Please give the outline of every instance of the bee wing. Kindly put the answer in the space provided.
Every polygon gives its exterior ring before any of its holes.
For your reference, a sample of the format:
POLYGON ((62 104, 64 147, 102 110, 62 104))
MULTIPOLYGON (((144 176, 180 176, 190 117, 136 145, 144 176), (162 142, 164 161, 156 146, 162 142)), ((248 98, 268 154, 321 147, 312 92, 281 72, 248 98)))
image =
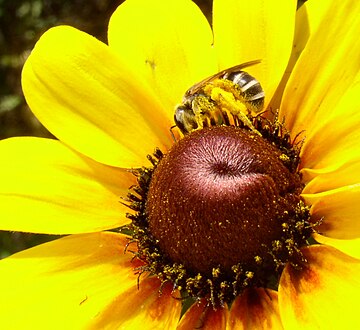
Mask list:
POLYGON ((197 83, 187 90, 185 94, 186 97, 193 95, 199 91, 203 86, 212 81, 220 77, 224 74, 225 74, 225 70, 224 70, 204 79, 201 81, 197 83))
POLYGON ((187 90, 184 97, 188 97, 195 94, 196 93, 205 85, 210 82, 223 76, 227 73, 231 73, 240 71, 244 68, 257 64, 261 62, 261 60, 252 60, 254 61, 249 61, 232 67, 221 71, 209 77, 208 77, 197 83, 187 90))

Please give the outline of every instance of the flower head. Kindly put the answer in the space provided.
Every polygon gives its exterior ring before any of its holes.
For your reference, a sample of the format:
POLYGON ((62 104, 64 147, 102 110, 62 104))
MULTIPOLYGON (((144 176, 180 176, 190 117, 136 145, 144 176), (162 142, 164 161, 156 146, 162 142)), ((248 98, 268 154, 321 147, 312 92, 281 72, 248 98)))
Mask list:
POLYGON ((358 326, 356 297, 360 294, 359 227, 356 220, 360 212, 357 201, 359 196, 359 91, 360 45, 352 39, 360 32, 359 4, 353 1, 309 2, 297 11, 295 1, 271 2, 214 1, 212 29, 194 2, 182 0, 165 3, 161 1, 127 0, 115 12, 110 20, 107 45, 82 32, 67 26, 54 27, 41 37, 25 65, 22 78, 24 94, 33 112, 59 140, 16 138, 0 142, 1 154, 7 158, 1 163, 1 229, 68 235, 55 241, 21 252, 1 261, 0 324, 4 327, 21 327, 37 323, 39 327, 146 328, 286 328, 358 326), (256 96, 264 90, 264 112, 250 106, 249 89, 256 85, 256 96), (227 69, 249 61, 254 64, 246 68, 246 83, 241 83, 239 73, 227 69), (187 118, 179 116, 174 127, 174 108, 186 111, 187 118), (218 73, 214 79, 206 80, 193 92, 185 92, 195 84, 218 73))

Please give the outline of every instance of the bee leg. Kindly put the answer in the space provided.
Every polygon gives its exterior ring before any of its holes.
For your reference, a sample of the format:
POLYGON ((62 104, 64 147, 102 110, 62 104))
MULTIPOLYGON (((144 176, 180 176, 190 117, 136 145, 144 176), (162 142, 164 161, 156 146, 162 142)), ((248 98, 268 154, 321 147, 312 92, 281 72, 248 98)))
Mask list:
POLYGON ((177 140, 173 131, 174 128, 177 128, 177 125, 172 125, 174 126, 171 126, 169 130, 171 134, 172 138, 175 143, 177 142, 177 140))
POLYGON ((230 120, 227 112, 225 111, 221 111, 225 125, 230 126, 230 120))
POLYGON ((219 108, 225 109, 235 116, 246 126, 252 131, 260 136, 262 136, 260 132, 256 129, 251 121, 247 115, 245 111, 247 111, 246 107, 242 101, 236 100, 233 94, 225 91, 219 88, 214 88, 211 94, 211 98, 221 107, 219 108))

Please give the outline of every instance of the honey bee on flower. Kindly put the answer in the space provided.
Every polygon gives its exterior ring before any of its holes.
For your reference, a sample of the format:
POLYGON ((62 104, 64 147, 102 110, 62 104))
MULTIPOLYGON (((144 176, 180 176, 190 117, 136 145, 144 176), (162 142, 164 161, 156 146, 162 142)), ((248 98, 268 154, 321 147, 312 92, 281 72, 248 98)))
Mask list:
POLYGON ((297 9, 297 1, 213 1, 212 26, 193 1, 126 0, 111 15, 108 32, 108 44, 72 27, 62 25, 48 30, 37 42, 25 63, 22 73, 22 88, 29 107, 56 139, 17 137, 0 141, 0 202, 1 230, 65 236, 20 252, 0 260, 0 329, 26 329, 32 323, 39 329, 211 329, 360 329, 358 298, 360 294, 360 203, 360 103, 359 64, 360 2, 351 0, 325 1, 308 0, 297 9), (169 125, 174 115, 174 106, 186 89, 207 76, 229 66, 223 63, 243 63, 243 57, 255 61, 220 72, 191 87, 176 110, 176 127, 185 136, 171 140, 169 125), (249 85, 239 86, 240 71, 251 64, 262 69, 255 78, 247 76, 249 85), (275 110, 262 115, 262 108, 275 110))
POLYGON ((243 124, 249 128, 254 132, 261 135, 255 128, 251 121, 251 115, 259 113, 263 108, 265 94, 258 80, 241 69, 260 63, 260 60, 254 60, 221 71, 205 79, 194 85, 186 91, 181 104, 176 107, 174 116, 174 120, 177 126, 184 135, 194 130, 209 126, 234 124, 235 125, 243 124))

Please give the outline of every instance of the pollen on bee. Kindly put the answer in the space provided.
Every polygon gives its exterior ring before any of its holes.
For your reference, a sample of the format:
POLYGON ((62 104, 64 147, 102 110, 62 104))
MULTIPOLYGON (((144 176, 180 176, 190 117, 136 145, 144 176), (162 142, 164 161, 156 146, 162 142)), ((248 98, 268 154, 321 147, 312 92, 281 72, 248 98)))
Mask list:
POLYGON ((240 124, 241 123, 247 127, 253 132, 261 136, 262 136, 260 132, 255 128, 251 120, 248 116, 250 112, 245 103, 241 94, 237 93, 235 86, 232 82, 224 80, 218 80, 221 86, 214 86, 210 83, 204 90, 208 92, 211 98, 215 103, 220 112, 226 112, 230 114, 234 119, 238 119, 240 124), (232 85, 232 91, 230 85, 232 85), (230 89, 229 91, 226 89, 230 89), (209 90, 206 89, 209 88, 209 90))

